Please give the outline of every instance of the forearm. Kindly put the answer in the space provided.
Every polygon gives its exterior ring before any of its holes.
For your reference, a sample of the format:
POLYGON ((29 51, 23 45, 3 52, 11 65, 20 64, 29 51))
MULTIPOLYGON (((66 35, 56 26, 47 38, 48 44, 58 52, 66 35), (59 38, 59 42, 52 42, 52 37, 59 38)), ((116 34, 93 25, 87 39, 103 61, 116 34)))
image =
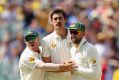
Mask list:
POLYGON ((61 70, 59 68, 59 64, 47 63, 42 63, 41 65, 41 63, 37 65, 37 68, 39 68, 46 71, 54 71, 61 70))
POLYGON ((58 70, 54 71, 47 71, 49 72, 53 72, 58 73, 63 72, 67 72, 69 70, 58 70))
POLYGON ((97 76, 97 72, 96 74, 97 71, 93 69, 89 68, 84 68, 79 66, 77 69, 77 72, 81 74, 90 78, 95 78, 96 80, 97 76))
POLYGON ((59 64, 59 70, 51 71, 47 71, 50 72, 57 72, 55 73, 60 72, 66 72, 71 70, 72 69, 69 65, 63 64, 59 64))
POLYGON ((56 71, 61 72, 72 70, 72 64, 60 64, 48 63, 40 62, 37 66, 37 68, 47 71, 53 71, 58 72, 56 71))

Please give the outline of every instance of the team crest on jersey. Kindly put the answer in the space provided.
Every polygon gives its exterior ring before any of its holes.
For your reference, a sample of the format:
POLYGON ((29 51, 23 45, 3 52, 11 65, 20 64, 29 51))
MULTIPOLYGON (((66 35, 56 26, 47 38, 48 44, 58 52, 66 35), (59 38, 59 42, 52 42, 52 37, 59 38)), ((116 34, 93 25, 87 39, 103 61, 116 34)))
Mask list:
POLYGON ((52 43, 51 43, 50 47, 54 49, 56 47, 56 43, 54 42, 52 43))
POLYGON ((93 58, 91 61, 92 64, 95 64, 96 62, 95 58, 94 60, 93 58))
POLYGON ((34 62, 35 60, 35 58, 33 57, 29 57, 29 62, 34 62))

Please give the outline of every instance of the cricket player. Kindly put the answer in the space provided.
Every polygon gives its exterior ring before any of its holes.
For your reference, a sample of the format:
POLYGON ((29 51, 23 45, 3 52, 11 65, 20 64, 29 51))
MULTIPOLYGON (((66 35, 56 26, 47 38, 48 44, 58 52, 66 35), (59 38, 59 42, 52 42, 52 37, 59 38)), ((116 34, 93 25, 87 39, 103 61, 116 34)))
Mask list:
POLYGON ((61 64, 45 63, 43 62, 41 56, 42 50, 40 46, 39 48, 39 36, 38 32, 37 32, 33 30, 30 30, 26 31, 26 32, 24 36, 24 39, 26 43, 27 46, 26 47, 22 53, 19 61, 19 65, 21 80, 45 80, 46 75, 45 77, 44 73, 46 73, 43 71, 48 71, 63 70, 68 70, 72 69, 72 64, 61 64))
POLYGON ((93 45, 86 40, 84 36, 85 34, 85 28, 84 24, 83 24, 79 22, 77 23, 75 23, 71 25, 70 26, 69 28, 71 36, 71 39, 73 43, 73 45, 70 51, 71 51, 71 58, 72 56, 71 60, 76 63, 76 66, 79 66, 73 70, 73 75, 72 73, 73 80, 101 80, 101 66, 98 54, 96 48, 93 46, 95 45, 93 45))
MULTIPOLYGON (((61 9, 56 8, 58 9, 53 10, 50 15, 51 24, 52 24, 54 28, 54 32, 53 32, 47 36, 42 39, 41 44, 43 48, 43 58, 44 62, 49 62, 53 63, 60 64, 64 63, 65 60, 69 60, 71 57, 70 51, 71 43, 70 34, 68 30, 66 29, 65 24, 67 20, 65 12, 61 9)), ((71 72, 69 71, 56 71, 54 72, 47 72, 47 76, 48 80, 71 80, 71 72)))

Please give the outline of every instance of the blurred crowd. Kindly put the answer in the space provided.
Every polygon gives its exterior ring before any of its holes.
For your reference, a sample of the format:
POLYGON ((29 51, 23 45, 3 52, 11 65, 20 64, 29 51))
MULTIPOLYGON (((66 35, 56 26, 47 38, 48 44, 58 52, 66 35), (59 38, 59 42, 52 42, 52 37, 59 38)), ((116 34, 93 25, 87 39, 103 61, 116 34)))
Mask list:
POLYGON ((32 28, 36 30, 40 33, 40 38, 42 38, 47 35, 51 33, 53 29, 52 25, 50 24, 49 15, 51 11, 52 10, 56 8, 61 8, 66 12, 68 20, 66 24, 66 27, 75 22, 81 21, 81 22, 85 24, 86 28, 86 38, 87 38, 89 42, 93 43, 96 47, 100 57, 102 66, 102 80, 118 80, 115 78, 119 78, 119 0, 0 0, 0 80, 20 80, 19 74, 18 63, 19 58, 21 54, 21 53, 25 47, 26 46, 24 42, 23 35, 24 31, 28 28, 32 28))

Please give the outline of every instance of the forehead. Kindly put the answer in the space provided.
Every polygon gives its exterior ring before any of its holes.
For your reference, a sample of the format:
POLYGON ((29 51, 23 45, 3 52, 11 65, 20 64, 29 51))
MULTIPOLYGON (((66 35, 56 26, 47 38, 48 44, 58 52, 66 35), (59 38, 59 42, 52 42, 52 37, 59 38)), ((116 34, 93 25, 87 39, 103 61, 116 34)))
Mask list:
POLYGON ((52 17, 52 18, 63 17, 63 14, 61 13, 54 13, 52 17))

